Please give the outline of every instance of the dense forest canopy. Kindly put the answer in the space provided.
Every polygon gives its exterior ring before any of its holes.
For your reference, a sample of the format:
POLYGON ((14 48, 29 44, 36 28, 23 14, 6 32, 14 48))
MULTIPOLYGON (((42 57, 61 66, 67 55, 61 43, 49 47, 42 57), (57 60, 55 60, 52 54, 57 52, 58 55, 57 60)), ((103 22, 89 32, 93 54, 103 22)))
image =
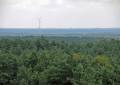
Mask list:
POLYGON ((0 85, 120 85, 120 41, 119 39, 103 38, 93 38, 65 37, 0 37, 0 85))

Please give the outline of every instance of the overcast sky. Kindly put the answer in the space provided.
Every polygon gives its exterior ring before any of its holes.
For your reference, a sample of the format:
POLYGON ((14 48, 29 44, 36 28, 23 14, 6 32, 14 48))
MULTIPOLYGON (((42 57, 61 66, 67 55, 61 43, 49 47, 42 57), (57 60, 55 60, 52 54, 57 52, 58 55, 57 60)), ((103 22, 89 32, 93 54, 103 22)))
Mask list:
POLYGON ((38 20, 40 17, 41 23, 41 28, 107 28, 120 27, 120 2, 119 2, 120 0, 0 0, 0 28, 38 28, 38 20))

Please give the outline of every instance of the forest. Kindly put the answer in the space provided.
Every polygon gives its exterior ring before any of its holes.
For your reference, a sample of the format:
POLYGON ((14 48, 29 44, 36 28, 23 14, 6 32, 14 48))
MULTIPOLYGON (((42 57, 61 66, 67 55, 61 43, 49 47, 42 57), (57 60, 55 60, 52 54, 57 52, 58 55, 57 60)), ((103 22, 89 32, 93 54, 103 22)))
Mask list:
POLYGON ((120 85, 120 39, 112 38, 102 38, 78 37, 47 37, 43 36, 39 37, 29 36, 25 37, 18 37, 12 36, 14 37, 0 37, 0 85, 120 85))

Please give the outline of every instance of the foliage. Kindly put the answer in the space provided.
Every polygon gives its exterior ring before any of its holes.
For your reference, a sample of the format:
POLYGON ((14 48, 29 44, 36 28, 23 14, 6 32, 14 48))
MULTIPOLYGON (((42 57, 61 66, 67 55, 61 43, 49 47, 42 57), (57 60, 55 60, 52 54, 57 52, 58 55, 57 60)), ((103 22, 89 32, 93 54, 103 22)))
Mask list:
POLYGON ((120 40, 118 39, 92 38, 88 38, 58 37, 6 37, 1 37, 0 40, 0 85, 120 85, 120 40))

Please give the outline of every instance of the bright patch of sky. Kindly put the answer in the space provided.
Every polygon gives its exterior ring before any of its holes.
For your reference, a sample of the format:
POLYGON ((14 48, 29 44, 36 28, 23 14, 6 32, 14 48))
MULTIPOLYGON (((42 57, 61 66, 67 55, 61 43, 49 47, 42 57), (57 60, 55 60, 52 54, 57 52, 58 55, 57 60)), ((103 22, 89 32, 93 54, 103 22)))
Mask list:
POLYGON ((38 20, 40 17, 41 23, 41 28, 107 28, 120 27, 120 4, 119 0, 1 0, 0 3, 0 28, 38 28, 38 24, 39 24, 38 20))

